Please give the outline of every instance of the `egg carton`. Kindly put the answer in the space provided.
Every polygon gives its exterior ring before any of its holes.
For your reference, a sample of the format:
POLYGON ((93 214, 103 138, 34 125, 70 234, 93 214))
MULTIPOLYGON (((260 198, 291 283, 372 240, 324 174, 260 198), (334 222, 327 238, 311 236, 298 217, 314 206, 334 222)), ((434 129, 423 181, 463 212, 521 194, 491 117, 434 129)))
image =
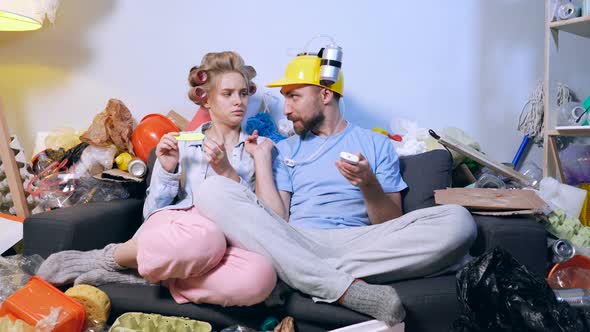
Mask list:
MULTIPOLYGON (((15 156, 16 165, 19 169, 21 183, 23 184, 23 188, 25 188, 34 176, 31 165, 26 159, 24 150, 20 141, 15 135, 12 135, 10 144, 9 145, 15 156)), ((4 166, 0 159, 0 213, 16 215, 16 211, 8 185, 8 179, 7 179, 4 166)), ((29 209, 33 210, 40 204, 39 200, 33 197, 25 190, 25 196, 29 209)))

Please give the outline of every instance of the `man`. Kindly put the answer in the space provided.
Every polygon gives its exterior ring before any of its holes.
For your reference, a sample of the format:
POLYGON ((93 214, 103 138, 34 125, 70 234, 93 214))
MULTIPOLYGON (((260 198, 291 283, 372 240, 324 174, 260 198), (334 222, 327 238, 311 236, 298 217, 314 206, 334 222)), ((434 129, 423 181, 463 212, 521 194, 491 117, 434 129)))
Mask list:
POLYGON ((247 144, 248 151, 253 155, 257 177, 256 194, 222 177, 213 177, 205 182, 195 198, 201 212, 220 225, 231 244, 266 256, 272 263, 280 278, 290 286, 312 296, 314 301, 335 302, 383 321, 392 326, 405 319, 405 312, 396 291, 392 287, 372 284, 425 276, 444 271, 464 257, 475 239, 476 227, 470 214, 462 207, 448 205, 419 210, 403 215, 400 192, 407 187, 400 175, 398 158, 391 144, 386 137, 358 127, 345 121, 339 109, 339 99, 343 94, 343 75, 330 87, 319 83, 320 57, 302 54, 291 61, 283 78, 267 86, 280 88, 285 98, 284 113, 293 123, 296 135, 278 143, 279 154, 273 162, 269 140, 262 144, 247 144), (342 151, 356 154, 360 161, 356 164, 341 160, 339 156, 342 151))

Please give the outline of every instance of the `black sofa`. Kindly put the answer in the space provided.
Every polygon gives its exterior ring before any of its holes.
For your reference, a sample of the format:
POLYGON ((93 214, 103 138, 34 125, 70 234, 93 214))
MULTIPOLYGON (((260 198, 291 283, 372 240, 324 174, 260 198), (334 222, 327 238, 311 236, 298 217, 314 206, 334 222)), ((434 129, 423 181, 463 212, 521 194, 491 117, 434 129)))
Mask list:
MULTIPOLYGON (((284 305, 271 307, 261 304, 250 307, 232 307, 226 308, 214 305, 176 304, 165 287, 118 284, 109 284, 99 287, 108 294, 112 302, 111 320, 128 311, 136 311, 188 317, 209 322, 218 330, 231 325, 240 324, 257 329, 268 315, 280 318, 287 315, 294 317, 299 331, 323 331, 362 322, 371 318, 336 305, 315 303, 308 297, 297 292, 287 295, 284 305)), ((24 255, 38 254, 45 257, 52 253, 68 249, 89 250, 103 247, 108 243, 123 242, 129 239, 142 222, 142 199, 128 199, 60 209, 30 216, 24 222, 24 255)), ((547 258, 546 235, 544 228, 531 217, 504 217, 474 216, 479 234, 470 252, 475 257, 498 245, 509 252, 532 272, 540 276, 545 272, 547 258)), ((455 275, 451 274, 437 277, 400 281, 392 283, 401 297, 407 312, 406 331, 446 331, 459 313, 459 304, 456 294, 455 275)), ((434 205, 433 190, 449 187, 451 179, 451 156, 446 150, 436 150, 419 155, 401 158, 401 174, 410 187, 403 194, 403 204, 405 212, 434 205)))

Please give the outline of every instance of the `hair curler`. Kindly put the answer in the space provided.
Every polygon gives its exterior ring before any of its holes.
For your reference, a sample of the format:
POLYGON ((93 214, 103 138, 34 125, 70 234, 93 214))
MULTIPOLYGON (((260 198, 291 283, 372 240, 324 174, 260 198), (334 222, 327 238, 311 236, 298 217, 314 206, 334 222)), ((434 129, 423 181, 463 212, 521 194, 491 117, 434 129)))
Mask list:
POLYGON ((198 69, 191 71, 190 78, 190 82, 192 86, 196 86, 201 85, 207 82, 208 80, 208 73, 206 70, 202 69, 198 69))
POLYGON ((204 88, 200 87, 196 86, 198 87, 191 88, 189 91, 188 95, 189 99, 193 101, 195 104, 202 105, 205 101, 206 103, 207 93, 204 88))

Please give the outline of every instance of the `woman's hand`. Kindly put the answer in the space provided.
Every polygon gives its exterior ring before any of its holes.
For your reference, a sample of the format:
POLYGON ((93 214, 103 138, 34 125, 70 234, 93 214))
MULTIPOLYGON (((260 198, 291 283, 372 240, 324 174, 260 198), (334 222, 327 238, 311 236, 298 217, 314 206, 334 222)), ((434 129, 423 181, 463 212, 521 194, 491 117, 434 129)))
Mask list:
POLYGON ((258 143, 258 137, 259 139, 258 131, 254 130, 253 134, 246 138, 245 143, 245 148, 248 153, 255 159, 265 156, 270 156, 273 148, 274 144, 270 139, 266 138, 260 143, 258 143))
POLYGON ((220 144, 213 139, 209 137, 205 140, 203 145, 206 159, 215 172, 220 175, 230 178, 235 179, 237 175, 228 158, 224 144, 220 144))
POLYGON ((157 158, 164 170, 172 174, 175 170, 179 160, 179 155, 178 142, 173 136, 180 134, 176 132, 172 132, 166 134, 161 138, 159 143, 157 144, 155 153, 157 158))

